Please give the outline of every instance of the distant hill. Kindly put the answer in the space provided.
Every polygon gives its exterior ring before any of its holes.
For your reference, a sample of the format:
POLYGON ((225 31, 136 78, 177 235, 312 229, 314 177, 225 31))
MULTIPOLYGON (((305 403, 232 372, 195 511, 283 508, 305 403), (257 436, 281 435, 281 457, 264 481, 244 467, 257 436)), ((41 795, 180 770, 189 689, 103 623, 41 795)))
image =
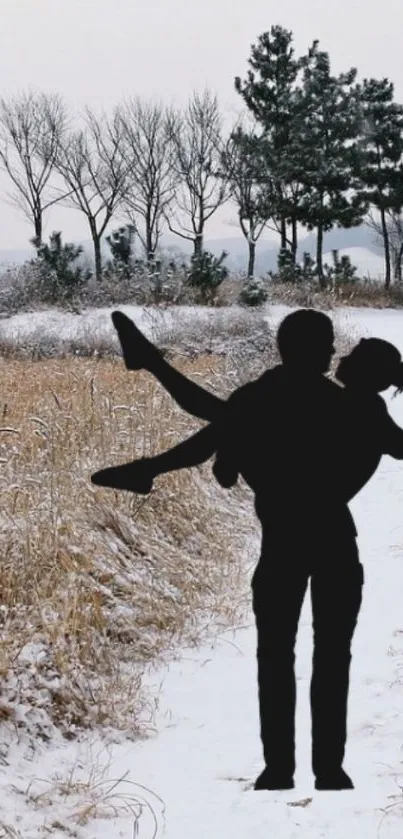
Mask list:
MULTIPOLYGON (((369 276, 373 280, 383 280, 385 267, 383 257, 372 252, 366 248, 360 247, 351 247, 349 248, 340 248, 339 253, 339 257, 346 255, 350 257, 351 262, 357 269, 357 276, 365 278, 369 276)), ((331 251, 327 251, 324 255, 324 262, 333 267, 333 257, 331 251)))
MULTIPOLYGON (((349 254, 353 264, 357 266, 359 276, 376 272, 376 276, 383 273, 383 258, 382 249, 374 245, 373 234, 366 226, 345 230, 335 230, 324 235, 324 258, 329 264, 333 264, 332 250, 337 249, 341 255, 349 254)), ((232 271, 246 272, 248 253, 247 242, 243 238, 206 240, 206 247, 217 256, 225 249, 229 254, 227 263, 232 271)), ((263 275, 276 269, 279 243, 263 240, 258 241, 256 249, 256 275, 263 275)), ((316 236, 312 233, 300 238, 297 256, 298 260, 302 261, 304 252, 309 252, 315 259, 316 249, 316 236)))
POLYGON ((33 248, 29 248, 25 249, 6 249, 0 250, 0 265, 4 265, 7 266, 17 264, 21 264, 26 261, 33 258, 35 252, 33 248))
MULTIPOLYGON (((372 231, 365 226, 343 230, 336 229, 324 235, 324 250, 327 262, 331 261, 331 250, 336 249, 343 253, 348 249, 353 262, 358 268, 359 274, 382 272, 382 250, 374 244, 372 231)), ((248 251, 247 243, 244 237, 239 236, 205 240, 205 247, 218 257, 224 249, 228 254, 227 264, 232 272, 244 273, 247 269, 248 251)), ((279 240, 262 238, 258 242, 256 248, 256 274, 261 275, 276 269, 279 240)), ((192 243, 171 234, 165 234, 162 239, 162 248, 173 257, 188 256, 192 253, 192 243)), ((32 247, 26 249, 0 250, 0 265, 21 264, 35 255, 32 247)), ((313 232, 300 238, 297 259, 302 260, 303 252, 309 252, 314 258, 316 247, 316 237, 313 232)), ((83 246, 85 261, 93 262, 92 242, 89 240, 76 243, 83 246)), ((104 258, 110 258, 110 249, 104 240, 103 249, 104 258)))

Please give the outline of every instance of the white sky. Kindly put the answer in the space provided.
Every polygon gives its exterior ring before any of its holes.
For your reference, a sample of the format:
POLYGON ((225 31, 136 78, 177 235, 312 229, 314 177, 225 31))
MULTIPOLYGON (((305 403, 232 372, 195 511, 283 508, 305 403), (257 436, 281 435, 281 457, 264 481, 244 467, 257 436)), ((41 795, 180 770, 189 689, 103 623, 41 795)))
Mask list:
MULTIPOLYGON (((316 37, 321 48, 329 52, 335 73, 356 65, 360 76, 387 77, 394 82, 397 101, 403 101, 403 64, 401 58, 403 23, 403 0, 286 0, 276 3, 268 0, 146 0, 0 0, 0 62, 1 96, 6 97, 27 89, 62 93, 73 108, 80 109, 86 104, 96 108, 110 108, 127 95, 139 95, 184 105, 192 91, 209 87, 218 94, 222 110, 235 113, 244 105, 234 90, 233 77, 245 75, 251 46, 263 32, 278 24, 293 31, 296 54, 301 54, 316 37)), ((9 185, 5 175, 0 174, 0 249, 25 247, 33 232, 20 213, 3 201, 9 185)), ((45 219, 45 234, 62 228, 65 238, 88 238, 85 218, 73 210, 60 208, 50 212, 45 219)), ((238 235, 238 228, 227 224, 235 215, 228 205, 210 222, 207 232, 210 237, 238 235)))

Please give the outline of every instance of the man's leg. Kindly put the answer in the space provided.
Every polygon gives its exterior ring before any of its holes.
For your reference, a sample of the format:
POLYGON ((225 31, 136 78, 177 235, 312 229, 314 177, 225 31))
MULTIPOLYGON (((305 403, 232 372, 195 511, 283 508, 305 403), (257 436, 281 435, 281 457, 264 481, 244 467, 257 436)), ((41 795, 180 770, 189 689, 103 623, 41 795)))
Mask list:
POLYGON ((294 670, 296 637, 300 613, 309 578, 303 570, 294 568, 281 555, 275 555, 273 550, 267 558, 261 559, 252 583, 254 613, 256 617, 258 680, 261 733, 266 770, 263 778, 256 782, 255 788, 279 788, 283 780, 292 780, 295 769, 295 721, 296 687, 294 670))
POLYGON ((314 636, 313 671, 311 686, 312 735, 312 761, 313 771, 317 779, 317 788, 332 789, 353 787, 352 783, 342 770, 347 733, 347 716, 351 644, 362 599, 363 571, 355 549, 348 552, 352 554, 350 563, 337 564, 334 559, 331 565, 324 564, 322 568, 314 572, 311 579, 311 588, 314 636))

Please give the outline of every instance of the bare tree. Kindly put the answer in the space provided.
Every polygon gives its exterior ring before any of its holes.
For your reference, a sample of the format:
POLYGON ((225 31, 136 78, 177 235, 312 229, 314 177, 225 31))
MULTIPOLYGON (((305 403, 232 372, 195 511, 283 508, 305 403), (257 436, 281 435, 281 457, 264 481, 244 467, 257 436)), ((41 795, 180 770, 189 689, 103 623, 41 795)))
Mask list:
POLYGON ((367 225, 375 234, 375 243, 384 247, 386 242, 389 249, 389 258, 391 258, 393 269, 393 274, 395 282, 403 282, 403 213, 390 209, 385 211, 383 223, 381 218, 376 218, 373 212, 370 213, 366 221, 367 225), (386 228, 387 235, 385 240, 384 232, 386 228))
POLYGON ((138 97, 122 105, 120 109, 123 131, 124 154, 131 167, 123 206, 142 244, 149 262, 153 261, 161 234, 162 223, 174 197, 178 178, 173 162, 173 148, 169 138, 169 129, 174 130, 176 116, 161 105, 143 101, 138 97))
POLYGON ((35 234, 35 243, 37 248, 42 244, 43 232, 43 214, 50 206, 61 200, 62 196, 54 197, 50 190, 50 180, 55 168, 55 161, 67 128, 68 116, 66 106, 58 94, 45 94, 23 93, 10 100, 0 99, 0 162, 14 185, 14 190, 10 195, 11 200, 20 208, 28 219, 33 222, 35 234))
POLYGON ((110 120, 106 117, 98 118, 87 108, 85 114, 85 127, 69 134, 59 151, 55 164, 58 171, 63 178, 69 193, 66 201, 67 205, 79 210, 85 214, 89 224, 94 250, 96 279, 100 281, 102 274, 101 241, 108 224, 123 200, 126 191, 129 166, 124 157, 122 139, 123 125, 119 114, 116 110, 110 120))
POLYGON ((171 218, 165 213, 169 229, 178 236, 194 242, 194 256, 200 256, 203 249, 203 238, 206 223, 222 204, 228 200, 230 192, 228 180, 222 176, 221 157, 224 147, 222 136, 222 126, 217 97, 212 95, 207 89, 202 96, 195 92, 192 96, 185 111, 181 116, 177 115, 175 121, 170 123, 170 136, 174 151, 174 167, 180 183, 176 193, 176 203, 177 210, 184 220, 182 224, 179 218, 171 218))
POLYGON ((243 234, 248 244, 249 251, 248 270, 247 274, 248 278, 254 275, 256 244, 268 222, 276 212, 272 198, 273 187, 267 177, 265 157, 262 152, 258 136, 252 131, 246 132, 239 123, 231 133, 230 141, 221 156, 222 167, 231 185, 231 196, 237 206, 239 223, 243 234))

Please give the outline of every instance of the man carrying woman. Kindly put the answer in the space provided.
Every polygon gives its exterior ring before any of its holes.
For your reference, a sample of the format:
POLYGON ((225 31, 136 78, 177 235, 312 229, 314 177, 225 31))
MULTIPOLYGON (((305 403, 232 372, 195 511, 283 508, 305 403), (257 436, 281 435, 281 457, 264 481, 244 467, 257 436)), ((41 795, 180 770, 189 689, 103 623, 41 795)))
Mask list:
POLYGON ((316 789, 352 789, 353 783, 343 768, 347 726, 347 709, 351 645, 361 603, 364 572, 358 556, 355 526, 347 504, 375 471, 383 454, 403 459, 403 431, 391 420, 379 392, 394 384, 399 390, 403 385, 403 367, 399 352, 391 345, 373 338, 362 342, 339 364, 338 375, 344 389, 326 377, 334 350, 334 334, 331 319, 315 310, 298 310, 285 318, 278 329, 277 341, 282 363, 233 393, 225 402, 174 370, 122 312, 112 316, 120 338, 126 364, 131 370, 144 366, 152 372, 185 410, 210 421, 210 425, 164 454, 100 471, 91 478, 98 485, 145 493, 151 490, 154 477, 162 472, 198 464, 215 454, 214 474, 222 486, 232 487, 240 473, 255 493, 255 509, 262 526, 261 557, 252 579, 253 605, 256 621, 260 718, 265 767, 255 784, 255 789, 288 789, 294 787, 295 755, 295 643, 301 607, 310 581, 314 638, 313 670, 310 690, 312 721, 312 761, 316 789))

